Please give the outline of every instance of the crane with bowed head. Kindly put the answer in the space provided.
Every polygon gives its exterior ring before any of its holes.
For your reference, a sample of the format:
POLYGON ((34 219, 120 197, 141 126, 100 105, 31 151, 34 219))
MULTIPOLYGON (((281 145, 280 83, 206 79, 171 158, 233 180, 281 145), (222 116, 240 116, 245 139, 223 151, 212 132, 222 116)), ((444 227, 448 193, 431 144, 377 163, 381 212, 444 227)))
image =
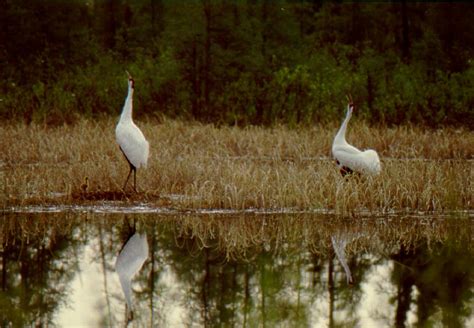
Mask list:
POLYGON ((116 140, 130 167, 129 172, 123 187, 124 191, 133 170, 134 175, 134 191, 137 192, 136 185, 136 173, 137 169, 143 166, 146 167, 149 154, 149 144, 142 132, 134 123, 132 117, 133 101, 134 81, 130 74, 127 71, 128 77, 128 92, 119 121, 116 127, 115 134, 116 132, 116 140))
POLYGON ((332 147, 332 152, 341 173, 343 177, 354 172, 378 175, 381 171, 381 166, 378 154, 375 150, 369 149, 362 151, 351 145, 346 140, 345 135, 348 123, 352 115, 354 108, 352 97, 349 96, 349 103, 348 103, 346 116, 341 126, 334 139, 332 147))

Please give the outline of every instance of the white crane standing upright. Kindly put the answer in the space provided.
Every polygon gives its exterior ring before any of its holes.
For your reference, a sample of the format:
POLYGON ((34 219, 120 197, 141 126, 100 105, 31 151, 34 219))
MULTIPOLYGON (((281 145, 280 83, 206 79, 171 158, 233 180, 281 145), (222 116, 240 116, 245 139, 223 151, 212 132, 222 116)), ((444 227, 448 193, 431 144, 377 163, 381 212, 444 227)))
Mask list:
POLYGON ((351 98, 349 98, 349 103, 347 107, 347 114, 341 126, 334 139, 332 147, 332 153, 343 177, 344 176, 353 172, 375 174, 379 174, 381 171, 381 166, 378 154, 375 150, 370 149, 362 151, 351 145, 345 140, 345 133, 354 108, 354 105, 351 98))
POLYGON ((137 191, 136 186, 136 170, 142 166, 146 167, 149 154, 149 144, 142 132, 134 123, 132 117, 134 83, 133 79, 127 71, 128 77, 128 95, 127 95, 121 116, 116 128, 116 140, 130 167, 129 173, 123 187, 124 191, 131 173, 134 172, 134 190, 137 191))

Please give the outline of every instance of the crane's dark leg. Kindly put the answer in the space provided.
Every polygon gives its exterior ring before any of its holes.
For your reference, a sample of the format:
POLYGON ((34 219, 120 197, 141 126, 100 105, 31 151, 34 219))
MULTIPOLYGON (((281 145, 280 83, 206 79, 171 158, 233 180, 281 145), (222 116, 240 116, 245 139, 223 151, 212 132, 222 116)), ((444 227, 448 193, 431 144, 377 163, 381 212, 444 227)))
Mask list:
POLYGON ((345 166, 343 166, 340 168, 340 172, 344 178, 347 175, 351 175, 353 172, 354 171, 349 168, 345 166))
POLYGON ((344 177, 353 173, 353 170, 346 166, 341 165, 341 163, 336 158, 336 163, 338 166, 340 170, 341 175, 344 177))
POLYGON ((133 169, 131 168, 134 166, 130 165, 130 169, 125 182, 123 188, 124 191, 126 186, 128 182, 128 181, 133 169))
POLYGON ((135 192, 137 192, 136 185, 136 167, 131 164, 130 165, 130 169, 126 180, 124 185, 123 190, 125 190, 125 188, 132 172, 133 170, 134 176, 134 184, 133 188, 135 192))
POLYGON ((134 166, 133 170, 134 174, 134 191, 137 192, 136 185, 136 169, 134 166))
POLYGON ((132 172, 133 170, 134 174, 134 189, 136 193, 136 168, 129 160, 121 148, 122 147, 119 147, 122 152, 122 153, 127 161, 130 167, 130 169, 127 178, 123 187, 123 189, 124 191, 129 179, 132 172))

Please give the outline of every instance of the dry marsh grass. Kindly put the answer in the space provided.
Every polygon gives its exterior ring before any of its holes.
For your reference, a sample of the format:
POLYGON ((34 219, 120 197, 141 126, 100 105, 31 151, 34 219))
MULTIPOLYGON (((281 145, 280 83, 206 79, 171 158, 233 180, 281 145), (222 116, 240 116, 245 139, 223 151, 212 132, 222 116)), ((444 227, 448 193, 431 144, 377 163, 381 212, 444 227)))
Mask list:
POLYGON ((374 148, 379 152, 384 170, 380 176, 342 179, 330 157, 330 149, 337 125, 292 129, 282 126, 269 128, 253 127, 223 127, 167 120, 160 123, 136 121, 151 144, 148 169, 138 169, 137 180, 140 193, 122 192, 121 188, 128 171, 128 166, 115 141, 114 131, 116 122, 112 120, 81 120, 76 125, 50 128, 39 125, 10 124, 4 123, 0 126, 0 140, 2 151, 0 155, 0 204, 3 208, 15 205, 55 203, 73 203, 105 200, 144 201, 180 209, 207 208, 232 209, 277 209, 310 210, 329 209, 338 213, 396 211, 415 211, 472 210, 474 206, 472 187, 474 159, 474 134, 472 130, 427 130, 417 127, 373 128, 355 120, 349 128, 347 139, 360 148, 374 148), (85 193, 80 189, 85 177, 89 177, 89 185, 85 193))

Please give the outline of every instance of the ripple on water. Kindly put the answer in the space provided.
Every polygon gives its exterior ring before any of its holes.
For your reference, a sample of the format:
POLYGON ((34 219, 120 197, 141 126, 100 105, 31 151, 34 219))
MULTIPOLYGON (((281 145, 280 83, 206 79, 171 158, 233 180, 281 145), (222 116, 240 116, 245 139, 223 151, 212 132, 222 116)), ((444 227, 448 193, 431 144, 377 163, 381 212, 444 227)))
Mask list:
MULTIPOLYGON (((305 214, 332 215, 345 214, 343 213, 337 213, 332 209, 321 208, 317 209, 302 210, 293 208, 258 208, 236 209, 202 208, 178 208, 162 206, 156 204, 143 202, 137 203, 126 203, 119 201, 104 201, 94 204, 65 204, 43 205, 36 205, 14 206, 1 209, 0 212, 7 213, 81 213, 116 214, 169 214, 173 215, 180 214, 230 215, 237 214, 305 214)), ((377 212, 366 210, 353 211, 345 215, 364 217, 376 217, 385 218, 398 217, 401 215, 408 215, 411 217, 420 217, 435 216, 438 218, 447 218, 460 216, 464 218, 474 219, 474 210, 466 210, 443 212, 395 211, 377 212)))

